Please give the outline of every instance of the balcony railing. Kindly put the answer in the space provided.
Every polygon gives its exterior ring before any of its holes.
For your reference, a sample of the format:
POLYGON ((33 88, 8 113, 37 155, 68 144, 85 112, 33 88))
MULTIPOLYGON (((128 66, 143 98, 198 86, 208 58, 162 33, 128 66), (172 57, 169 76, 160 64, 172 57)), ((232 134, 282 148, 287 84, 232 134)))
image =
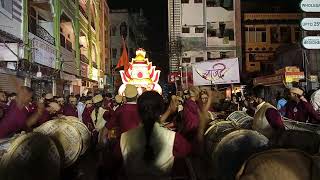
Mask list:
POLYGON ((87 64, 89 64, 89 60, 85 55, 81 54, 80 53, 80 57, 81 61, 87 64))
POLYGON ((53 45, 55 44, 55 40, 53 36, 51 36, 49 32, 45 29, 42 27, 38 25, 36 25, 36 32, 31 32, 33 33, 42 39, 53 45))

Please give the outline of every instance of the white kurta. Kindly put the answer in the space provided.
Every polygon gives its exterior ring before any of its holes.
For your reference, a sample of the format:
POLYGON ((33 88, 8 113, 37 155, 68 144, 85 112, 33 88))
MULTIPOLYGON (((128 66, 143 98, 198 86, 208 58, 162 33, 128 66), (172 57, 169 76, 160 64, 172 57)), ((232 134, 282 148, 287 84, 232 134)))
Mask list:
POLYGON ((122 134, 121 137, 120 144, 122 155, 124 160, 125 168, 129 177, 133 179, 150 179, 148 180, 162 179, 169 175, 171 171, 174 162, 173 149, 175 136, 175 132, 169 130, 163 127, 161 127, 159 123, 155 123, 151 137, 150 142, 155 154, 155 160, 150 164, 146 163, 143 158, 144 156, 146 140, 143 125, 122 134))

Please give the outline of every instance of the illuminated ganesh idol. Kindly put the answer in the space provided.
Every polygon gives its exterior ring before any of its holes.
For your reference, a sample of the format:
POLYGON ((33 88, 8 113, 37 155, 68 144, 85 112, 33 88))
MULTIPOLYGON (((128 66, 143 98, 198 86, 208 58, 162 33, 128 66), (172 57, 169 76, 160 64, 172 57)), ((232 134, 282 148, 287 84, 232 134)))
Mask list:
POLYGON ((158 83, 160 74, 160 70, 155 70, 156 66, 152 66, 152 62, 149 62, 148 58, 145 58, 146 52, 144 49, 140 48, 136 50, 136 57, 131 59, 133 60, 129 63, 129 67, 127 71, 123 70, 120 71, 121 78, 123 83, 120 87, 118 92, 120 95, 124 95, 123 93, 126 87, 126 84, 130 84, 135 85, 138 89, 139 94, 143 94, 141 93, 146 90, 149 91, 153 90, 158 92, 158 93, 162 94, 162 89, 160 85, 158 83))

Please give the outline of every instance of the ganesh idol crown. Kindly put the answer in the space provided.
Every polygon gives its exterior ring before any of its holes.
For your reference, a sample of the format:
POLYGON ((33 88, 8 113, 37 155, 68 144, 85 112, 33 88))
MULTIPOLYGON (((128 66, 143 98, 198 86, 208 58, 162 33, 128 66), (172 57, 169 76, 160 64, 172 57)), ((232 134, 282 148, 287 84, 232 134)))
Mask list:
POLYGON ((131 59, 133 60, 129 63, 129 65, 128 70, 121 70, 120 73, 123 84, 120 87, 118 92, 120 95, 124 95, 124 91, 126 87, 127 84, 131 84, 136 86, 138 90, 139 94, 140 94, 144 91, 152 91, 150 90, 156 91, 160 94, 162 94, 162 89, 160 85, 158 83, 160 75, 160 70, 156 70, 156 66, 152 66, 152 62, 149 62, 148 58, 144 57, 146 56, 146 52, 144 49, 140 48, 136 50, 136 57, 131 59))

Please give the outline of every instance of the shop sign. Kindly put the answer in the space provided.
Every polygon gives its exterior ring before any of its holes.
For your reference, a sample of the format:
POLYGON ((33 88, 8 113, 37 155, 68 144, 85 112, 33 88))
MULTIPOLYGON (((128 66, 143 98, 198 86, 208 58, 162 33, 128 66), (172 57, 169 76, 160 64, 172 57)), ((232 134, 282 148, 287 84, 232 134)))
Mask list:
POLYGON ((300 7, 302 11, 307 12, 320 12, 320 1, 318 0, 302 0, 300 4, 300 7))
POLYGON ((55 67, 55 61, 56 59, 55 50, 54 46, 44 41, 33 35, 32 36, 32 45, 33 49, 32 51, 33 57, 33 61, 40 64, 53 68, 55 67))
POLYGON ((299 82, 299 80, 304 79, 305 75, 304 77, 304 72, 286 72, 285 75, 285 82, 288 83, 295 82, 299 82))
POLYGON ((309 37, 305 37, 302 41, 302 44, 304 48, 309 49, 320 49, 320 36, 307 36, 309 37))
POLYGON ((258 85, 264 85, 268 86, 266 85, 282 84, 283 82, 283 75, 280 75, 279 74, 275 75, 265 76, 254 78, 253 83, 255 86, 258 85))
POLYGON ((302 29, 309 31, 320 31, 320 18, 304 18, 303 20, 302 18, 301 24, 300 22, 302 29))
POLYGON ((98 81, 99 71, 99 70, 93 67, 92 70, 92 80, 98 81))
POLYGON ((86 77, 87 79, 88 75, 88 65, 82 62, 81 63, 81 75, 82 77, 86 77))
POLYGON ((72 74, 65 73, 61 71, 60 74, 60 78, 64 80, 72 81, 76 79, 75 75, 70 75, 72 74))

